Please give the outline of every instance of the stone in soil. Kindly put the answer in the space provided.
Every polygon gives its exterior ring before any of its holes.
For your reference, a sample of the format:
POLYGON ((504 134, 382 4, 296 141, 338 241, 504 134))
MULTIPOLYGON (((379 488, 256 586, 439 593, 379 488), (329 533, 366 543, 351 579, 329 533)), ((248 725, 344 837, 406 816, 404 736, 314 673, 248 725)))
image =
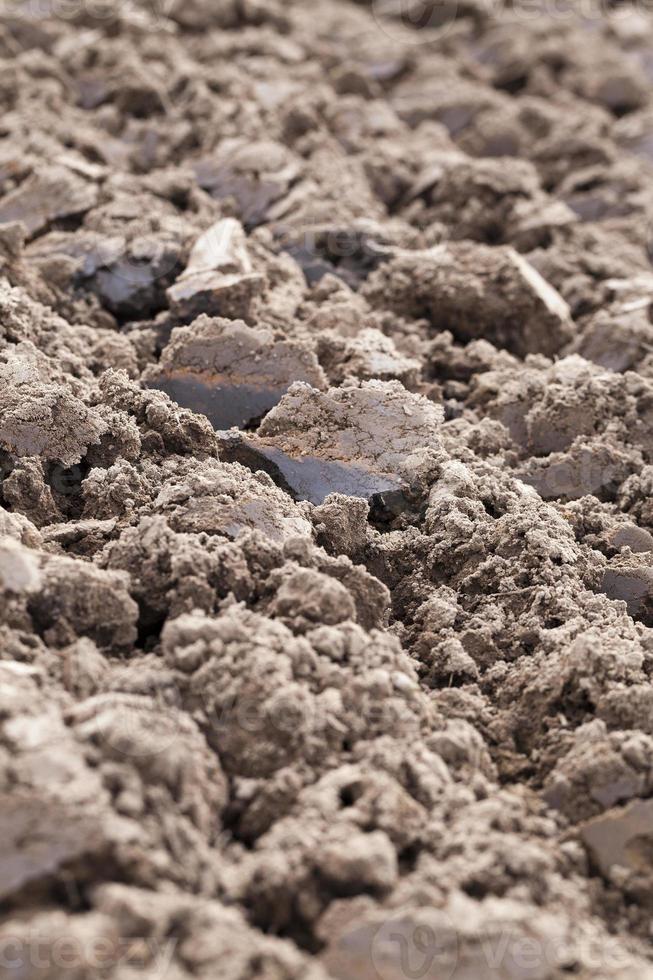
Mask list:
POLYGON ((167 292, 170 308, 182 319, 191 319, 201 313, 234 317, 247 316, 253 298, 262 290, 263 277, 254 271, 247 250, 245 235, 241 226, 235 219, 224 219, 212 226, 199 237, 192 248, 186 268, 167 292))

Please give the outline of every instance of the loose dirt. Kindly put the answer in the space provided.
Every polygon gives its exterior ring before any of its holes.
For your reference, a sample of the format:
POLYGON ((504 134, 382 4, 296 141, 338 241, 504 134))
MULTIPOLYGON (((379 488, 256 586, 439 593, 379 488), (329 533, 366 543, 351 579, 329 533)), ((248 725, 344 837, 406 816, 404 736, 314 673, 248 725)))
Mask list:
POLYGON ((120 0, 116 3, 4 0, 0 13, 0 977, 42 980, 533 980, 653 978, 653 164, 653 14, 641 5, 617 7, 346 0, 120 0))

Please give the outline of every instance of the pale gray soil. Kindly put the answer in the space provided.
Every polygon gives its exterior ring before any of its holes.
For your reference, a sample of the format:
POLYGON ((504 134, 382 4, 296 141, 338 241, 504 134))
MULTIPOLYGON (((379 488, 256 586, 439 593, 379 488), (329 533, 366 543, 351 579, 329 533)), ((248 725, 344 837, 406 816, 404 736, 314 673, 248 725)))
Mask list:
POLYGON ((653 838, 653 15, 645 7, 507 8, 480 2, 177 0, 61 3, 3 0, 0 17, 0 977, 15 980, 537 980, 652 979, 653 838))

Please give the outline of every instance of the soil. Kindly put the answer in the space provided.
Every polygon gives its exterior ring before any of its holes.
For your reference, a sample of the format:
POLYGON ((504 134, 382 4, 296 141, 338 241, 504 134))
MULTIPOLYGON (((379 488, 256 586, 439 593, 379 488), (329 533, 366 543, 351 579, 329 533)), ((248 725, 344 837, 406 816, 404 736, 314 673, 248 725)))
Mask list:
POLYGON ((4 0, 0 16, 0 977, 42 980, 452 980, 653 979, 653 129, 653 14, 644 6, 576 6, 389 0, 121 0, 117 3, 4 0))

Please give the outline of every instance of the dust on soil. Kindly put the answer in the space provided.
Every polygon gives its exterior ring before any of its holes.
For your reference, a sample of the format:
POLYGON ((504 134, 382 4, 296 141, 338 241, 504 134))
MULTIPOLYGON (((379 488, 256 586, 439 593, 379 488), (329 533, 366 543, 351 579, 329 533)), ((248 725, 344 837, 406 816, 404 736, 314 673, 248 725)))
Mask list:
POLYGON ((1 6, 0 267, 0 976, 28 978, 366 980, 653 977, 649 921, 653 904, 653 243, 653 16, 639 5, 581 11, 441 3, 223 0, 48 5, 14 0, 1 6))

